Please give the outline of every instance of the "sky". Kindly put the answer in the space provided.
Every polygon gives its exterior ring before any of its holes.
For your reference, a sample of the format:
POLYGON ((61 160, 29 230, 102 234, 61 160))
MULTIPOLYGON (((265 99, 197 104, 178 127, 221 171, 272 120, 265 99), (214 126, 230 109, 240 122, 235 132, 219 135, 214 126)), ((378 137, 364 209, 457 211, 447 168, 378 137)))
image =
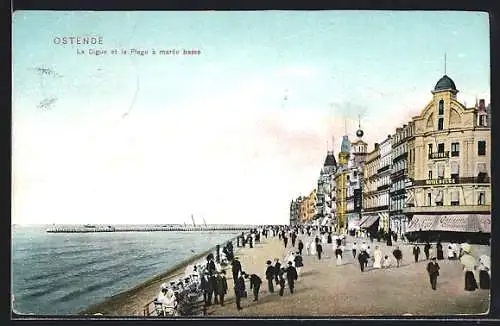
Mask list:
POLYGON ((14 14, 12 32, 13 85, 12 96, 12 224, 145 223, 191 223, 190 216, 208 223, 255 224, 288 224, 290 199, 309 193, 315 186, 328 148, 338 154, 342 135, 346 134, 354 141, 359 120, 370 148, 419 113, 432 98, 431 91, 445 72, 450 76, 459 90, 458 100, 471 107, 477 98, 490 99, 489 21, 487 13, 471 12, 310 11, 196 12, 83 12, 19 11, 14 14), (102 45, 56 44, 62 37, 102 37, 102 45), (180 55, 160 55, 159 50, 180 49, 180 55), (198 49, 198 55, 182 55, 182 49, 198 49), (147 55, 130 54, 130 49, 149 50, 147 55), (90 54, 89 50, 107 50, 105 55, 90 54))

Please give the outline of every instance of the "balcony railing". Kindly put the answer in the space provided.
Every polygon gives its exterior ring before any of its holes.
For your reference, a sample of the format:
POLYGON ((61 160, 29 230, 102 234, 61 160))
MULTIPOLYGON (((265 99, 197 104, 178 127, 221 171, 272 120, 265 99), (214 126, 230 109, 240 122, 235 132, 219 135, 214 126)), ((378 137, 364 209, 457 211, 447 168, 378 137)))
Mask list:
POLYGON ((449 158, 449 151, 444 151, 446 152, 436 152, 428 154, 428 158, 431 159, 436 159, 449 158))
POLYGON ((487 213, 492 211, 490 205, 447 205, 445 206, 425 206, 407 207, 403 208, 403 213, 411 213, 415 214, 424 213, 444 213, 449 214, 458 213, 487 213))

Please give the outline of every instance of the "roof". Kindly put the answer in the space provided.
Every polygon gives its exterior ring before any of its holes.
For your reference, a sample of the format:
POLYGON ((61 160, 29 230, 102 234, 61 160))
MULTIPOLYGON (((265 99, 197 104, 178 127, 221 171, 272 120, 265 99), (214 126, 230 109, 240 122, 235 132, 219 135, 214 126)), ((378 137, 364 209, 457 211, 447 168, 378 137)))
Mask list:
POLYGON ((457 91, 455 84, 451 78, 449 76, 445 75, 437 82, 437 83, 434 89, 434 91, 450 90, 457 91))
POLYGON ((324 162, 324 166, 337 166, 337 163, 334 154, 331 152, 329 152, 326 157, 324 162))

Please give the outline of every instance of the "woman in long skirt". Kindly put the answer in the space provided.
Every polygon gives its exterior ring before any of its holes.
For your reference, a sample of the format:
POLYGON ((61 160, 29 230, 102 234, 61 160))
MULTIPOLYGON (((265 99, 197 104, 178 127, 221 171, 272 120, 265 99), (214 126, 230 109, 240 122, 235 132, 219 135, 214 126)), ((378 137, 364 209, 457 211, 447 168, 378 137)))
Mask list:
POLYGON ((486 255, 482 255, 479 259, 480 266, 479 269, 480 269, 479 276, 479 288, 482 289, 490 289, 490 257, 486 255))
POLYGON ((463 266, 464 274, 464 287, 465 291, 475 291, 478 287, 474 273, 476 269, 476 262, 475 258, 471 254, 471 247, 468 243, 463 246, 463 255, 460 260, 463 266))

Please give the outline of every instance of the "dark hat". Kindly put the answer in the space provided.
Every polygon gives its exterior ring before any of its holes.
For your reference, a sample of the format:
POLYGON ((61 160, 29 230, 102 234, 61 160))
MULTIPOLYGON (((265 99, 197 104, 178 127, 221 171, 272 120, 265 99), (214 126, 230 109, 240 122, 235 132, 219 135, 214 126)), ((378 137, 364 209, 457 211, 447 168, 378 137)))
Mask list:
POLYGON ((268 264, 268 265, 272 263, 270 260, 267 260, 266 264, 268 264))
POLYGON ((432 259, 430 260, 436 260, 436 257, 434 256, 430 258, 432 259))
POLYGON ((292 265, 292 262, 289 261, 288 264, 291 265, 292 265))
POLYGON ((226 271, 224 270, 221 271, 222 274, 226 274, 226 271))

